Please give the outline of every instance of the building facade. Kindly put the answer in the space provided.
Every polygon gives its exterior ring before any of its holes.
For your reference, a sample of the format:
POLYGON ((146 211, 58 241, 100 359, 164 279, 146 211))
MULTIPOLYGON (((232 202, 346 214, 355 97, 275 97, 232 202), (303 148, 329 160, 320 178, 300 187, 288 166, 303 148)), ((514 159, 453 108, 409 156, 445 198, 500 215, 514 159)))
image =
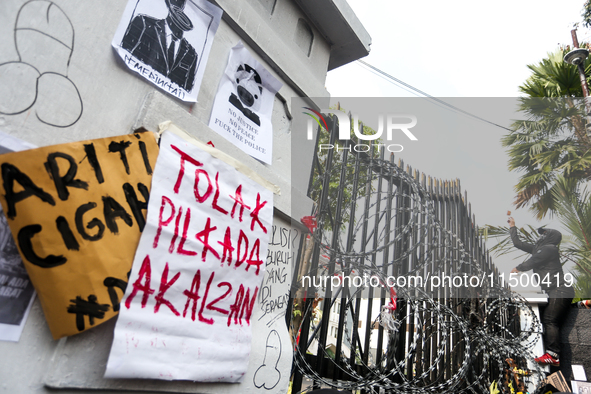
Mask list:
MULTIPOLYGON (((129 70, 113 49, 111 43, 127 2, 111 0, 83 3, 71 0, 6 0, 0 7, 0 131, 38 146, 42 146, 126 134, 141 128, 156 132, 163 122, 170 121, 196 139, 210 143, 283 191, 275 196, 274 225, 290 230, 294 221, 309 213, 311 201, 305 196, 313 152, 299 152, 297 176, 292 178, 291 113, 300 109, 291 108, 291 97, 309 97, 311 106, 323 106, 317 101, 329 98, 324 82, 328 71, 367 55, 371 39, 345 0, 253 0, 245 1, 219 0, 214 3, 223 10, 222 19, 212 44, 196 103, 186 103, 168 94, 129 70), (273 155, 271 165, 254 159, 208 127, 214 99, 231 49, 240 41, 248 50, 283 85, 274 98, 272 117, 273 135, 273 155), (27 76, 32 67, 51 77, 31 81, 27 76)), ((74 388, 85 390, 104 389, 108 392, 120 392, 129 390, 179 392, 269 392, 247 381, 243 389, 238 385, 191 385, 177 384, 147 385, 142 382, 105 384, 103 380, 105 344, 101 344, 101 335, 76 336, 56 341, 52 339, 39 304, 35 301, 19 343, 0 342, 1 392, 32 393, 58 392, 74 388)), ((289 373, 285 373, 276 392, 286 392, 289 373)), ((262 342, 253 341, 253 352, 262 342)), ((289 353, 287 344, 284 355, 289 353)))

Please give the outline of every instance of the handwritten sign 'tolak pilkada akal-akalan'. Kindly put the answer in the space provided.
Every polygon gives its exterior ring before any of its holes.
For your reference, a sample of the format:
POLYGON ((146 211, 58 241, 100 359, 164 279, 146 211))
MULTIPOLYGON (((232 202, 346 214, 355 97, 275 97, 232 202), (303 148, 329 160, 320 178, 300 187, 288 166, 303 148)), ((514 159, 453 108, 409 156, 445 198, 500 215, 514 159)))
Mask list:
POLYGON ((159 155, 154 175, 146 226, 139 243, 127 289, 115 329, 113 343, 105 374, 108 378, 139 378, 209 382, 242 382, 247 371, 252 337, 251 322, 263 277, 273 214, 273 193, 211 154, 169 132, 165 132, 161 138, 159 155))
POLYGON ((2 179, 0 200, 28 273, 38 293, 51 333, 55 339, 78 333, 106 321, 118 313, 120 299, 125 291, 134 254, 144 226, 152 174, 158 153, 158 147, 153 133, 143 133, 64 144, 0 155, 0 164, 2 179))

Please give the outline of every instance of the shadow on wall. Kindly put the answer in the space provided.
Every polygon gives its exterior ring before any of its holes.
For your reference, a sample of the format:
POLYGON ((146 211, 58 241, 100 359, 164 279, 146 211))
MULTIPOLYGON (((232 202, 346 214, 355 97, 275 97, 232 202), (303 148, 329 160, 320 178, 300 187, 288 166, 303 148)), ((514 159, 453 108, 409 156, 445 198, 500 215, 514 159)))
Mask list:
POLYGON ((0 64, 0 115, 16 115, 32 109, 39 121, 51 126, 64 128, 69 127, 76 123, 82 115, 83 109, 82 99, 76 85, 67 77, 68 69, 74 48, 74 28, 69 18, 59 6, 52 2, 44 0, 31 0, 24 4, 17 14, 14 29, 14 42, 19 59, 0 64))

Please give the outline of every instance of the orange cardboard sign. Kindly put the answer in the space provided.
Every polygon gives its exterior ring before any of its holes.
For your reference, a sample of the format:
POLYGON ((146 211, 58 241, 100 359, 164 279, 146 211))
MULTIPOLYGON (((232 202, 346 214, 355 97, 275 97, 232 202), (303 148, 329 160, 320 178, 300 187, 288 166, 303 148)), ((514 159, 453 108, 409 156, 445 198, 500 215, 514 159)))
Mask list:
POLYGON ((120 299, 124 293, 136 248, 143 229, 153 170, 159 152, 154 134, 148 132, 58 145, 0 155, 0 166, 2 177, 0 200, 16 243, 32 282, 36 289, 54 339, 78 333, 108 320, 118 313, 120 299))

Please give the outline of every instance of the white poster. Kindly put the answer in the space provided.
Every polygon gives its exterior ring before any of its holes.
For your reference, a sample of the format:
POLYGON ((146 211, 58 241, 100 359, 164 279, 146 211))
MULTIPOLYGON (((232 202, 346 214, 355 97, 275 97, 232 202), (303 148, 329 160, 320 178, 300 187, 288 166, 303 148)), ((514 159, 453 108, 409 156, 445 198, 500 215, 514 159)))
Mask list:
POLYGON ((258 62, 254 59, 240 41, 231 51, 226 69, 219 86, 214 103, 210 120, 209 127, 216 131, 251 156, 268 164, 272 164, 273 133, 271 119, 275 94, 283 85, 274 77, 258 62))
POLYGON ((272 230, 273 194, 220 160, 170 132, 164 132, 160 145, 160 152, 154 172, 146 225, 140 241, 118 319, 105 376, 109 378, 146 378, 171 380, 175 379, 208 382, 241 382, 247 370, 251 345, 251 324, 265 268, 269 238, 272 230))
POLYGON ((289 386, 293 359, 292 344, 286 323, 286 312, 291 301, 290 292, 292 281, 292 274, 301 235, 299 231, 287 222, 275 217, 269 244, 266 264, 267 270, 259 294, 259 307, 255 314, 255 320, 256 333, 253 339, 253 345, 258 351, 257 357, 251 357, 251 362, 257 367, 253 375, 252 384, 259 392, 286 393, 289 386))
POLYGON ((112 42, 113 47, 129 68, 168 93, 184 101, 196 102, 199 89, 213 40, 223 12, 220 8, 205 0, 129 0, 112 42))
MULTIPOLYGON (((35 296, 35 291, 27 273, 12 235, 2 208, 0 206, 0 340, 18 342, 23 330, 35 296)), ((20 151, 35 148, 34 145, 0 132, 0 154, 9 152, 20 151)))

